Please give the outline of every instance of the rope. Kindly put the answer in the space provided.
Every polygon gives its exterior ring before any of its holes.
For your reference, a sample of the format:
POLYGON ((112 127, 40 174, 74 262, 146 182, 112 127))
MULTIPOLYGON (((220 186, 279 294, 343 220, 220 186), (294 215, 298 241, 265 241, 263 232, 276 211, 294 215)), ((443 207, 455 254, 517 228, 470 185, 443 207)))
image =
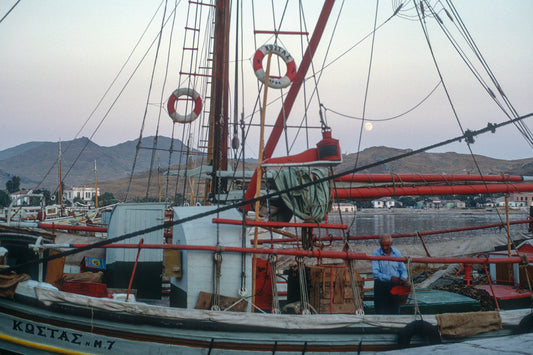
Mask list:
POLYGON ((364 316, 364 307, 360 291, 355 279, 355 260, 351 258, 348 262, 348 267, 350 278, 350 284, 352 292, 354 306, 355 308, 355 314, 360 316, 364 316))
POLYGON ((222 256, 220 252, 214 252, 214 270, 213 291, 213 297, 211 309, 215 311, 220 311, 220 286, 221 270, 222 256))
POLYGON ((268 258, 271 270, 271 274, 272 294, 272 313, 275 314, 280 314, 279 300, 277 286, 277 256, 273 254, 270 254, 268 258))
POLYGON ((498 311, 500 310, 500 307, 496 296, 494 291, 492 282, 490 278, 490 274, 487 268, 487 265, 485 264, 483 265, 485 272, 486 276, 490 287, 494 302, 498 311))
POLYGON ((533 291, 531 282, 527 268, 529 266, 528 259, 527 255, 520 255, 522 261, 519 266, 519 267, 523 269, 528 285, 528 289, 530 293, 531 297, 531 304, 533 308, 533 291))
POLYGON ((301 304, 300 307, 302 314, 310 314, 309 303, 307 291, 307 280, 306 276, 304 258, 302 257, 297 257, 296 259, 298 267, 299 282, 300 290, 300 300, 301 304))
MULTIPOLYGON (((464 135, 457 137, 453 138, 412 151, 379 161, 325 177, 312 182, 278 191, 272 193, 236 203, 219 207, 215 209, 204 212, 191 216, 167 222, 141 230, 125 234, 88 245, 49 256, 26 262, 0 270, 0 274, 4 274, 13 270, 29 265, 37 263, 41 263, 95 248, 128 239, 158 230, 189 222, 207 216, 248 205, 256 201, 263 200, 277 196, 307 187, 317 183, 335 179, 343 176, 394 161, 432 149, 442 146, 464 139, 464 135)), ((505 126, 515 121, 525 119, 533 116, 533 112, 513 120, 495 124, 479 130, 470 132, 474 136, 482 134, 497 128, 505 126)))
POLYGON ((407 269, 409 282, 411 286, 413 298, 414 306, 414 314, 415 320, 418 316, 420 320, 423 320, 423 318, 419 308, 417 299, 416 295, 416 291, 413 283, 412 276, 411 267, 412 259, 409 255, 407 258, 407 269))

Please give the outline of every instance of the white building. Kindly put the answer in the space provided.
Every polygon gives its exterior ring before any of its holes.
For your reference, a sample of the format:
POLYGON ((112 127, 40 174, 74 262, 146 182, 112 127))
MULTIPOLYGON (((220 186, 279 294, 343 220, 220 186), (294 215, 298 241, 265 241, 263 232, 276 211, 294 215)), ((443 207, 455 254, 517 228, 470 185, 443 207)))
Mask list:
POLYGON ((30 205, 30 197, 26 195, 28 194, 32 191, 25 190, 21 190, 10 194, 10 197, 11 201, 17 201, 12 205, 14 206, 30 205))
POLYGON ((357 211, 357 207, 355 205, 348 203, 332 203, 332 212, 350 212, 354 213, 357 211))
MULTIPOLYGON (((85 184, 80 186, 76 186, 65 190, 63 195, 65 199, 70 201, 72 203, 75 198, 79 198, 86 202, 92 201, 92 200, 96 193, 95 187, 86 186, 85 184)), ((98 189, 98 196, 101 195, 99 187, 98 189)))
POLYGON ((377 200, 373 200, 372 203, 373 208, 389 208, 400 207, 401 204, 393 199, 389 197, 384 197, 377 200))

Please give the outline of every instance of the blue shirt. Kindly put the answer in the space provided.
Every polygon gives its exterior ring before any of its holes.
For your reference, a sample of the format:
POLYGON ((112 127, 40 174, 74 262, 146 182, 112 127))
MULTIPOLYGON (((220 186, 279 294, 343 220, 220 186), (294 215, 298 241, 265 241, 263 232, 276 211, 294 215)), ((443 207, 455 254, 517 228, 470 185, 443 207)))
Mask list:
MULTIPOLYGON (((374 278, 383 281, 390 281, 392 276, 408 279, 407 270, 405 264, 401 262, 385 260, 372 260, 372 270, 374 278)), ((390 256, 397 257, 402 257, 400 251, 394 248, 391 248, 390 256)), ((374 251, 373 256, 387 256, 380 247, 374 251)))

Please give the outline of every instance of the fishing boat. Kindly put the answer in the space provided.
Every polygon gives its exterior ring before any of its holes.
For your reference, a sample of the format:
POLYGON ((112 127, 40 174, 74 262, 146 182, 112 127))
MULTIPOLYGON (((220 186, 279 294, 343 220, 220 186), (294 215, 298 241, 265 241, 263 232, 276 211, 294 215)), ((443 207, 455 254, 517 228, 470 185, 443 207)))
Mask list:
MULTIPOLYGON (((331 17, 344 15, 343 4, 325 0, 314 18, 314 29, 308 32, 301 7, 293 12, 282 6, 282 21, 269 29, 253 26, 253 53, 249 67, 242 66, 244 30, 236 37, 230 37, 231 28, 241 29, 248 18, 243 13, 244 3, 219 0, 211 2, 188 2, 186 25, 179 79, 174 90, 157 107, 166 110, 176 128, 206 147, 194 149, 190 138, 183 165, 168 169, 163 177, 180 179, 181 197, 161 202, 126 202, 116 205, 106 219, 107 238, 93 242, 57 242, 55 234, 15 224, 0 229, 2 260, 0 311, 0 349, 16 353, 151 353, 263 354, 375 352, 424 345, 505 336, 533 330, 533 316, 529 309, 424 314, 417 303, 422 291, 411 290, 412 314, 376 315, 365 304, 365 281, 356 266, 359 261, 390 260, 405 262, 411 271, 414 264, 460 264, 470 271, 472 265, 517 265, 528 273, 531 257, 516 250, 505 257, 474 256, 452 257, 418 256, 391 257, 373 256, 359 250, 346 222, 334 223, 326 218, 333 201, 407 195, 507 194, 533 191, 532 179, 522 176, 467 175, 367 174, 370 169, 461 140, 471 146, 476 138, 513 123, 531 140, 524 122, 532 116, 504 110, 506 120, 473 130, 462 130, 460 135, 392 157, 335 170, 344 161, 336 131, 325 115, 333 110, 325 107, 316 91, 327 60, 318 68, 317 53, 328 53, 320 44, 326 29, 336 28, 331 17), (250 89, 240 87, 243 81, 252 81, 257 93, 254 112, 246 121, 239 109, 250 89), (288 122, 296 101, 303 103, 302 122, 315 129, 302 135, 303 126, 291 127, 288 122), (251 164, 244 159, 249 142, 258 142, 258 159, 251 164), (291 139, 304 135, 309 143, 303 148, 290 151, 291 139), (65 259, 73 255, 80 256, 78 273, 66 268, 65 259), (285 275, 288 287, 285 301, 278 290, 280 275, 285 275), (313 100, 319 113, 312 124, 307 112, 313 100), (277 106, 275 123, 267 125, 267 113, 277 106), (287 153, 279 154, 277 144, 284 134, 287 153), (296 18, 303 18, 300 30, 291 29, 296 18), (268 96, 275 90, 282 93, 277 101, 268 96), (199 49, 204 37, 206 50, 204 56, 199 49), (300 56, 293 56, 293 47, 302 49, 300 56), (105 255, 88 254, 94 250, 105 250, 105 255), (257 136, 248 133, 249 128, 259 128, 257 136), (211 29, 204 33, 199 24, 206 24, 211 29), (264 141, 266 127, 270 129, 269 140, 264 141), (312 94, 304 89, 312 82, 312 94), (230 73, 237 79, 231 87, 230 73)), ((429 20, 443 24, 442 12, 463 25, 451 2, 436 9, 424 0, 411 7, 398 1, 383 24, 409 10, 424 27, 429 20)), ((162 28, 180 8, 165 7, 162 28)), ((370 41, 380 27, 376 23, 367 37, 370 41)), ((489 88, 491 98, 504 92, 489 88)), ((54 226, 58 228, 81 230, 80 226, 54 226)))

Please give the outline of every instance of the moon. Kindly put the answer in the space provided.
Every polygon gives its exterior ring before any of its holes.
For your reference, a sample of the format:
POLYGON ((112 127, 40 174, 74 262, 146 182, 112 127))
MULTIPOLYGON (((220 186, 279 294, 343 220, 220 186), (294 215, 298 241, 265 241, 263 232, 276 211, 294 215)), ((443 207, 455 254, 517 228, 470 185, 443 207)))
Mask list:
POLYGON ((373 128, 373 124, 370 122, 366 122, 364 125, 365 130, 367 131, 371 131, 373 128))

